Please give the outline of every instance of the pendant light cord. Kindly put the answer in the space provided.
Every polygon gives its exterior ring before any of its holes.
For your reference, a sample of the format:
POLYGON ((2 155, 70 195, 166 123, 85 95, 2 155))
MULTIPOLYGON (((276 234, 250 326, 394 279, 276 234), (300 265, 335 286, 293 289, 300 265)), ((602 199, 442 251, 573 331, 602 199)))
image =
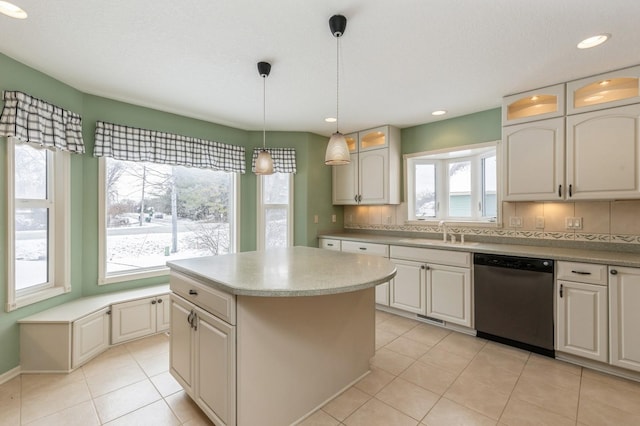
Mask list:
POLYGON ((337 91, 336 100, 336 133, 339 133, 339 97, 340 77, 339 73, 340 43, 340 36, 336 36, 336 40, 337 46, 336 53, 337 51, 336 58, 337 69, 336 76, 336 93, 337 91))
POLYGON ((263 151, 266 151, 266 77, 267 76, 263 75, 263 126, 263 151))

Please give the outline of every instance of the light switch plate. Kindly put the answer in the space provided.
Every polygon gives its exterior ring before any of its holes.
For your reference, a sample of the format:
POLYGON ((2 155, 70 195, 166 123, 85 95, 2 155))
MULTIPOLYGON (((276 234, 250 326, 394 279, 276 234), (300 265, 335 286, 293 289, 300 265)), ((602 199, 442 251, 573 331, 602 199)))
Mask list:
POLYGON ((535 221, 535 227, 538 229, 543 229, 545 225, 545 220, 544 216, 536 216, 535 221))
POLYGON ((522 217, 512 216, 509 219, 509 226, 512 227, 521 227, 523 226, 523 222, 522 217))
POLYGON ((335 223, 336 221, 336 216, 334 213, 331 217, 332 223, 335 223))
POLYGON ((314 224, 318 224, 319 220, 319 218, 317 214, 315 214, 313 220, 314 220, 314 224))

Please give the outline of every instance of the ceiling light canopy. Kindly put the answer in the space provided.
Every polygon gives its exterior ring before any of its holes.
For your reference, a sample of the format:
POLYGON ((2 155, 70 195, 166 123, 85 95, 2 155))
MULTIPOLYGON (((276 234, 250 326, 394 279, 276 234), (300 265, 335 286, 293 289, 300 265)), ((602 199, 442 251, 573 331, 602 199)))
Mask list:
POLYGON ((339 77, 340 39, 343 35, 346 29, 347 19, 342 15, 333 15, 329 21, 329 25, 332 35, 336 38, 337 48, 337 52, 336 92, 336 131, 332 135, 327 146, 325 157, 325 165, 344 165, 350 163, 350 155, 348 146, 345 137, 339 130, 339 77))
POLYGON ((20 19, 26 19, 28 15, 24 10, 17 6, 11 3, 4 1, 0 1, 0 13, 13 18, 20 19))
POLYGON ((444 115, 448 112, 445 110, 436 110, 431 113, 431 115, 435 116, 439 116, 444 115))
POLYGON ((266 149, 266 77, 270 74, 271 66, 268 62, 259 62, 257 65, 259 74, 263 79, 263 147, 257 157, 255 164, 255 175, 269 175, 273 174, 273 160, 270 154, 266 149))
POLYGON ((598 35, 587 38, 578 43, 577 47, 580 49, 586 49, 595 47, 600 45, 604 43, 611 38, 610 34, 603 33, 598 35))

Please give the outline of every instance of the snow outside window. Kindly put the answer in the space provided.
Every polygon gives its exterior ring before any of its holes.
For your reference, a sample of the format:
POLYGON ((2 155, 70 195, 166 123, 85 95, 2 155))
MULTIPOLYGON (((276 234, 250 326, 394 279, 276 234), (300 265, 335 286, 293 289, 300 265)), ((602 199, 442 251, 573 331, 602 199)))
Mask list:
POLYGON ((7 311, 58 295, 70 290, 69 277, 69 249, 68 245, 69 215, 68 195, 69 189, 69 153, 61 151, 56 152, 34 144, 22 143, 10 137, 7 145, 8 159, 7 175, 8 187, 8 260, 8 284, 7 311))
POLYGON ((258 176, 258 232, 257 241, 259 250, 263 250, 275 247, 285 247, 293 245, 293 173, 275 173, 270 175, 264 175, 258 176))
POLYGON ((103 156, 100 160, 100 173, 103 180, 101 239, 100 243, 101 259, 100 284, 167 274, 166 262, 179 259, 230 253, 236 251, 236 192, 237 178, 235 173, 199 168, 161 164, 118 160, 103 156))

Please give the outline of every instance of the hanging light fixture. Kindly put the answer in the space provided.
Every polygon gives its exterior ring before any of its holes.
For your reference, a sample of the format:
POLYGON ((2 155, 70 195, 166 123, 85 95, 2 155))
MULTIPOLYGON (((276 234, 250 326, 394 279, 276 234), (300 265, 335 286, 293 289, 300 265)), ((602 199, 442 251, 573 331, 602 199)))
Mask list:
POLYGON ((271 66, 268 62, 259 62, 257 65, 259 74, 263 79, 263 146, 257 157, 255 164, 255 175, 269 175, 273 174, 273 160, 270 154, 266 149, 266 77, 270 74, 271 66))
POLYGON ((339 132, 339 69, 340 47, 340 37, 343 35, 346 28, 347 20, 343 15, 333 15, 329 21, 330 30, 332 34, 336 39, 337 43, 337 62, 336 85, 336 132, 332 134, 327 147, 325 157, 325 165, 344 165, 350 163, 350 157, 349 148, 343 134, 339 132))

